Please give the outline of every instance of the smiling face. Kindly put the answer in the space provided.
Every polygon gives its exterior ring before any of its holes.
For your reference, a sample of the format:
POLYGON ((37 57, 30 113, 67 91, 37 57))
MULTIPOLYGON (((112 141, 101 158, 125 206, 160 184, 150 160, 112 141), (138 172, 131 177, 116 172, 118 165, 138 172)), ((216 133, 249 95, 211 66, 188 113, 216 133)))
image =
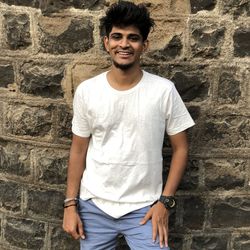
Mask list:
POLYGON ((106 49, 110 55, 113 61, 113 65, 118 68, 124 70, 129 69, 133 67, 138 67, 140 63, 140 57, 143 52, 148 46, 148 40, 144 41, 138 29, 134 26, 129 26, 120 28, 114 26, 111 31, 108 37, 106 35, 104 38, 104 44, 106 49))

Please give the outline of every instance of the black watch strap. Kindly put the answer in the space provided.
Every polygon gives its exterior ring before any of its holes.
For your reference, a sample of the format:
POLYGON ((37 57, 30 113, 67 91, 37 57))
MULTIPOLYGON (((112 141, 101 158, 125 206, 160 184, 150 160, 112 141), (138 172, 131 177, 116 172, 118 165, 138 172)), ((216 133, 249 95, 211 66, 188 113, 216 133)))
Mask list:
POLYGON ((176 205, 176 198, 175 200, 174 196, 167 196, 161 195, 159 201, 162 202, 167 209, 173 209, 176 205))

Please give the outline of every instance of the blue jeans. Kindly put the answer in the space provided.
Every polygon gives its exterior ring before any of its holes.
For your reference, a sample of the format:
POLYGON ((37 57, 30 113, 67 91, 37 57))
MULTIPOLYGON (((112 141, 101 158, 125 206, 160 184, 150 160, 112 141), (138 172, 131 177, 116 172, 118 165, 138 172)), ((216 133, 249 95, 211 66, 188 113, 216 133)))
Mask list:
POLYGON ((145 207, 132 212, 125 215, 117 219, 114 218, 105 213, 101 210, 90 200, 84 201, 80 199, 79 204, 79 214, 82 221, 86 238, 84 240, 80 239, 80 244, 81 250, 114 250, 116 246, 116 240, 118 235, 120 234, 124 235, 125 239, 131 250, 161 250, 159 249, 171 250, 167 247, 161 248, 160 247, 158 239, 155 243, 152 240, 152 227, 151 220, 144 225, 138 224, 150 208, 150 206, 145 207))

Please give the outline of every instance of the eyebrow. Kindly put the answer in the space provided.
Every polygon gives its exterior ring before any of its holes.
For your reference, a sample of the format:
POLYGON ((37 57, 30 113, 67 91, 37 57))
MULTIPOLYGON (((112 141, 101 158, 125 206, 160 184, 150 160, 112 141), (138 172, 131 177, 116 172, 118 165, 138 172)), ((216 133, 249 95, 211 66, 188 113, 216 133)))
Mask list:
MULTIPOLYGON (((129 32, 128 37, 135 36, 139 38, 143 37, 139 34, 135 33, 130 33, 129 32)), ((115 33, 110 33, 110 36, 116 35, 120 35, 123 36, 123 34, 119 32, 113 32, 115 33)))

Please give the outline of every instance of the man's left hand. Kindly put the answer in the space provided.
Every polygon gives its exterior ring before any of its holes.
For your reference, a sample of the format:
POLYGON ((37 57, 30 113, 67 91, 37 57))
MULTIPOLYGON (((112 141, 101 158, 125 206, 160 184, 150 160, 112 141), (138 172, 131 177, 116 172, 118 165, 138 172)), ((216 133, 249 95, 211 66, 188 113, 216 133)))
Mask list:
POLYGON ((160 247, 163 248, 163 246, 168 247, 168 224, 169 212, 162 203, 158 201, 156 204, 154 204, 146 214, 140 223, 142 225, 146 224, 147 221, 151 219, 152 223, 152 238, 153 242, 155 242, 158 234, 160 247))

